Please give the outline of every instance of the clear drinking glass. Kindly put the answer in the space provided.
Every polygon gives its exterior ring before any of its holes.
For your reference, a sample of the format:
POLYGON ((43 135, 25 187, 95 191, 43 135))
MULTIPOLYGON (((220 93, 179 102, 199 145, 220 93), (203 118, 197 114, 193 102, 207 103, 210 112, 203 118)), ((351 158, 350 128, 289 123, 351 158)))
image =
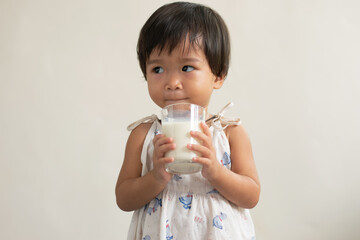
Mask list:
POLYGON ((174 157, 174 162, 167 164, 166 171, 178 174, 186 174, 198 172, 202 169, 202 165, 191 161, 193 157, 197 156, 196 152, 191 151, 187 148, 187 144, 197 144, 196 140, 190 136, 190 130, 200 131, 200 122, 205 122, 205 109, 202 107, 194 104, 186 103, 175 104, 169 105, 162 109, 161 113, 162 127, 162 132, 168 137, 172 137, 177 148, 166 153, 166 157, 174 157))

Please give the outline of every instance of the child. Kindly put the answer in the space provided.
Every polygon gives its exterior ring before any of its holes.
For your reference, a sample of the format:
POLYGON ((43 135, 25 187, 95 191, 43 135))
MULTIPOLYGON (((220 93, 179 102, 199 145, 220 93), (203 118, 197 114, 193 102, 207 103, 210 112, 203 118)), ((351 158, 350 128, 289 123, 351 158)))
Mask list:
MULTIPOLYGON (((192 160, 203 165, 202 172, 185 175, 174 175, 165 171, 165 165, 174 159, 165 157, 165 153, 177 147, 173 139, 161 134, 161 124, 155 114, 140 120, 129 126, 131 132, 126 147, 124 160, 117 183, 116 190, 117 204, 124 211, 134 211, 128 234, 129 239, 255 239, 253 224, 248 210, 257 204, 260 192, 260 186, 249 139, 239 119, 230 119, 222 116, 223 109, 219 115, 206 114, 212 119, 201 125, 201 131, 190 133, 200 144, 187 145, 189 150, 198 152, 201 157, 196 157, 192 160)), ((155 104, 162 108, 170 104, 183 102, 196 104, 202 106, 207 110, 211 95, 213 90, 221 88, 229 67, 230 46, 227 28, 221 17, 213 10, 202 5, 191 3, 178 2, 161 6, 146 22, 140 33, 137 50, 141 69, 147 81, 149 94, 155 104)))

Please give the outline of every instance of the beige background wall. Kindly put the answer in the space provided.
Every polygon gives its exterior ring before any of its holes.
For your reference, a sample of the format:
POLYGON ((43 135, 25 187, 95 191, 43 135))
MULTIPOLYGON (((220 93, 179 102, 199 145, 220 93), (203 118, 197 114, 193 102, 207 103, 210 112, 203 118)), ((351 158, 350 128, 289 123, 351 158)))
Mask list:
MULTIPOLYGON (((137 62, 135 50, 138 33, 142 25, 152 12, 167 1, 76 0, 0 0, 0 238, 10 240, 27 239, 32 240, 59 239, 125 239, 131 215, 118 209, 115 203, 114 186, 122 161, 127 135, 126 126, 134 120, 158 111, 157 107, 151 102, 137 62)), ((298 240, 311 239, 360 239, 360 191, 359 187, 360 135, 360 33, 359 0, 276 0, 270 1, 238 0, 200 1, 216 9, 225 18, 232 36, 232 65, 225 86, 214 94, 210 108, 214 112, 231 100, 236 104, 229 114, 241 116, 252 140, 254 153, 262 183, 262 195, 258 205, 252 212, 259 239, 273 240, 286 239, 298 240)))

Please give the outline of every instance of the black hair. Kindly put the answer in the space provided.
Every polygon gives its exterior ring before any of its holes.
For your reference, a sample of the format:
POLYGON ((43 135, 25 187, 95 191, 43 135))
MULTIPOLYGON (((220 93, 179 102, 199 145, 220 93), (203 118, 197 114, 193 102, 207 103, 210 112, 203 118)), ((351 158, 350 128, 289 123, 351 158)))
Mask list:
POLYGON ((137 47, 137 53, 140 66, 146 80, 146 63, 150 55, 154 49, 159 49, 160 52, 165 49, 170 53, 182 42, 189 41, 190 47, 199 46, 203 49, 205 55, 212 72, 216 76, 226 77, 228 71, 230 59, 230 42, 228 29, 224 21, 218 13, 210 8, 200 4, 185 2, 174 2, 163 6, 156 10, 145 23, 140 32, 137 47))

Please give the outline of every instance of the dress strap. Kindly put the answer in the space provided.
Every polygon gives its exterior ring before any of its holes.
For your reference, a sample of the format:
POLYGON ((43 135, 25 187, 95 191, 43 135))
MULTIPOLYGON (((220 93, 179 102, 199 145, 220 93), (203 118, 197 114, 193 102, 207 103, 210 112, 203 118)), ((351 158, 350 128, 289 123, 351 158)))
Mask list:
POLYGON ((239 125, 241 124, 241 120, 240 118, 226 117, 224 115, 225 111, 230 108, 234 105, 233 102, 230 102, 221 109, 217 114, 206 120, 207 122, 210 121, 211 121, 211 125, 215 128, 220 130, 223 129, 224 129, 230 125, 239 125), (215 123, 219 121, 220 121, 221 124, 218 124, 215 123), (226 125, 223 127, 222 127, 221 123, 222 124, 226 125))
POLYGON ((144 123, 152 123, 156 121, 157 120, 159 120, 157 116, 158 115, 153 114, 150 116, 148 116, 138 120, 129 125, 127 128, 128 131, 131 131, 141 124, 144 123))

